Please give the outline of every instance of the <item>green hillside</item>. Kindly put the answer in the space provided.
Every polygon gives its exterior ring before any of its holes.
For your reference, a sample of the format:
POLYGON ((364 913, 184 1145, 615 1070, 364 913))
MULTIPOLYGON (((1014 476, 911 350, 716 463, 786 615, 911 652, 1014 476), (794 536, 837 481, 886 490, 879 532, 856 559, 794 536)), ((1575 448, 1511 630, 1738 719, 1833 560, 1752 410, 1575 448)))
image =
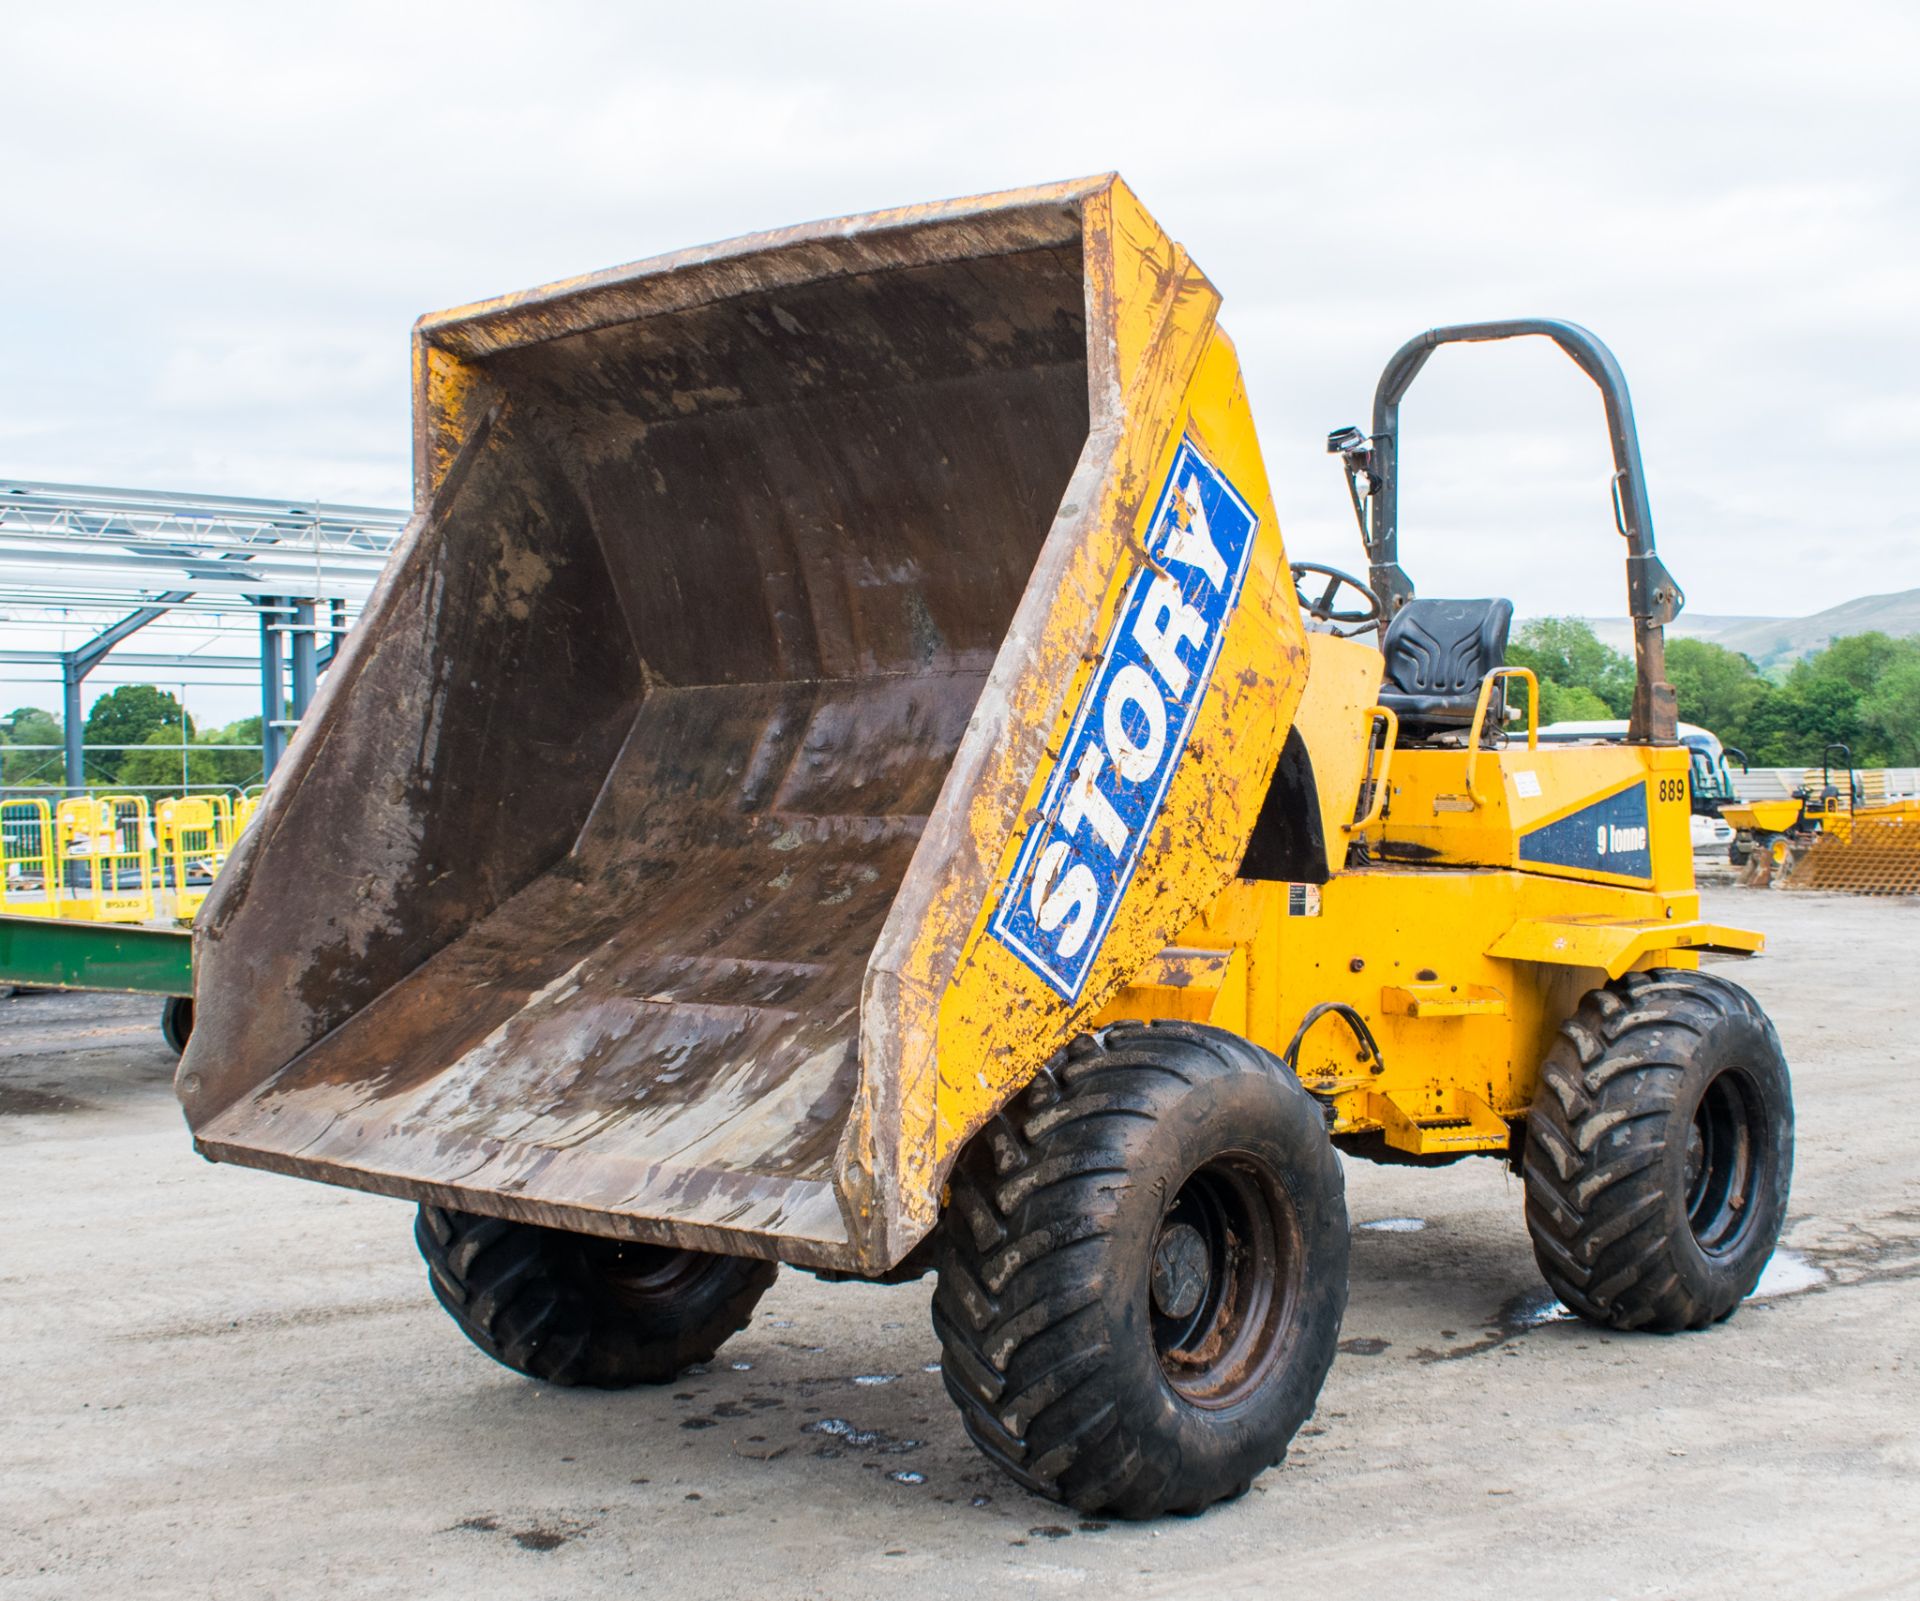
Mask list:
MULTIPOLYGON (((1860 597, 1803 617, 1782 617, 1698 614, 1686 610, 1668 631, 1669 637, 1706 640, 1751 657, 1762 670, 1785 667, 1829 645, 1834 639, 1876 631, 1895 638, 1920 635, 1920 588, 1900 592, 1860 597)), ((1586 619, 1598 639, 1615 650, 1631 650, 1631 623, 1624 615, 1586 619)))

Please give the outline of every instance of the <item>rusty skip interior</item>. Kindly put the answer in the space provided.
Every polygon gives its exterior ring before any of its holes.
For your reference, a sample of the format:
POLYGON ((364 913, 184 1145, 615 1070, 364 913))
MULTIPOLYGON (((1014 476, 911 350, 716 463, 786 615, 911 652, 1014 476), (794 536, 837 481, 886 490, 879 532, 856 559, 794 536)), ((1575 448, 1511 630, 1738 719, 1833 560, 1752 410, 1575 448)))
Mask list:
POLYGON ((676 308, 462 355, 485 407, 411 534, 315 718, 327 760, 302 767, 240 872, 273 875, 272 893, 222 899, 203 936, 204 959, 243 968, 258 1005, 202 1013, 181 1084, 203 1151, 340 1182, 604 1233, 772 1255, 831 1264, 846 1257, 834 1164, 859 1078, 861 980, 1089 432, 1089 371, 1080 230, 1069 207, 1056 207, 1055 238, 901 266, 876 247, 863 269, 756 285, 751 257, 736 264, 725 292, 676 308))

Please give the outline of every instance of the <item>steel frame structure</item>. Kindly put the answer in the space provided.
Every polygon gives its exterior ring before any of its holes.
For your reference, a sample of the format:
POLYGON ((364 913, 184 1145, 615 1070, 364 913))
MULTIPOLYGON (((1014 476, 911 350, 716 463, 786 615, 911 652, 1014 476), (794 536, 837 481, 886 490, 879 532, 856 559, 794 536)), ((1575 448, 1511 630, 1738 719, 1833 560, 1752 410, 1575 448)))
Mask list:
POLYGON ((124 653, 115 659, 124 666, 258 671, 261 687, 263 771, 271 775, 335 651, 364 603, 409 515, 403 510, 315 502, 163 492, 0 479, 0 624, 25 622, 18 610, 40 611, 36 624, 89 627, 91 636, 74 648, 0 650, 0 666, 53 665, 61 670, 65 783, 73 792, 85 789, 82 692, 86 678, 117 646, 168 613, 252 610, 258 617, 258 656, 124 653))

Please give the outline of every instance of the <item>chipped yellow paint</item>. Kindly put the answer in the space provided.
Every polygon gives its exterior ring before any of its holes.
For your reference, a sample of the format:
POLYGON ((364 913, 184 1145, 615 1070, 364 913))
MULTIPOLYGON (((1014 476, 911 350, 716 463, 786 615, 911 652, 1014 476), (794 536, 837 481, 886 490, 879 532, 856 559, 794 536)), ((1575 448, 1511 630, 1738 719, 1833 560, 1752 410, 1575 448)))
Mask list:
POLYGON ((415 510, 423 510, 440 487, 460 449, 473 432, 481 413, 483 382, 470 364, 433 345, 417 331, 412 352, 415 390, 415 510))
POLYGON ((1380 686, 1384 659, 1371 642, 1316 633, 1307 637, 1310 667, 1305 692, 1293 722, 1311 754, 1329 873, 1344 865, 1349 842, 1347 827, 1354 819, 1354 799, 1364 778, 1374 705, 1380 686))
POLYGON ((1384 987, 1381 992, 1381 1004, 1385 1014, 1425 1019, 1476 1016, 1505 1016, 1508 1010, 1505 995, 1489 986, 1448 984, 1429 982, 1384 987))
MULTIPOLYGON (((1250 1039, 1279 1053, 1314 1004, 1341 1001, 1364 1017, 1382 1051, 1372 1062, 1339 1016, 1324 1016, 1302 1041, 1297 1064, 1302 1082, 1326 1101, 1338 1135, 1377 1133, 1395 1148, 1424 1153, 1503 1147, 1506 1121, 1525 1116, 1555 1032, 1585 992, 1636 968, 1696 966, 1700 950, 1749 955, 1762 947, 1760 935, 1699 920, 1685 801, 1661 800, 1661 779, 1685 774, 1687 757, 1679 748, 1570 746, 1489 750, 1481 756, 1483 804, 1465 806, 1467 751, 1417 748, 1394 756, 1386 819, 1367 832, 1373 852, 1391 843, 1419 852, 1419 864, 1356 861, 1290 904, 1288 885, 1236 879, 1173 943, 1246 955, 1248 977, 1234 1014, 1250 1039), (1636 784, 1648 786, 1652 880, 1641 882, 1518 860, 1520 834, 1636 784)), ((1365 683, 1348 672, 1337 693, 1309 688, 1296 721, 1318 775, 1340 775, 1328 816, 1352 815, 1362 774, 1353 750, 1366 736, 1354 709, 1365 683)), ((1174 1015, 1216 1023, 1205 1005, 1216 991, 1194 989, 1180 1012, 1163 1011, 1165 991, 1150 969, 1103 1008, 1097 1020, 1174 1015)), ((1351 662, 1351 645, 1313 638, 1314 672, 1351 662)))
POLYGON ((1757 933, 1699 920, 1654 922, 1629 919, 1557 917, 1521 919, 1490 945, 1487 953, 1501 959, 1598 968, 1615 978, 1631 970, 1653 952, 1662 952, 1663 959, 1676 953, 1706 950, 1739 955, 1755 954, 1764 947, 1764 938, 1757 933))
MULTIPOLYGON (((995 890, 974 916, 960 978, 944 997, 937 1055, 941 1065, 935 1163, 952 1152, 1035 1068, 1035 1028, 1052 1037, 1083 1022, 1234 874, 1239 845, 1265 792, 1303 675, 1290 584, 1274 582, 1286 563, 1230 350, 1215 336, 1191 384, 1184 416, 1163 431, 1164 443, 1149 465, 1135 460, 1111 497, 1114 513, 1126 516, 1127 545, 1104 565, 1109 578, 1096 609, 1058 620, 1080 638, 1082 660, 1052 712, 1049 750, 1061 749, 1075 707, 1099 662, 1093 647, 1110 629, 1126 585, 1144 556, 1148 498, 1163 477, 1186 423, 1211 460, 1249 496, 1261 519, 1251 571, 1183 759, 1174 776, 1156 828, 1078 1004, 1071 1008, 984 931, 987 919, 1013 869, 1021 835, 1007 838, 995 877, 995 890)), ((1033 772, 1021 814, 1031 819, 1052 770, 1048 762, 1033 772)))
POLYGON ((1103 1011, 1102 1020, 1177 1020, 1206 1023, 1243 1034, 1247 1031, 1247 978, 1249 967, 1249 947, 1242 945, 1224 949, 1171 946, 1152 959, 1103 1011))
MULTIPOLYGON (((1688 757, 1685 747, 1549 746, 1531 750, 1511 746, 1480 752, 1477 772, 1469 789, 1469 752, 1451 749, 1403 750, 1394 757, 1385 817, 1363 832, 1371 851, 1434 864, 1519 867, 1522 836, 1609 796, 1646 786, 1653 885, 1692 885, 1691 823, 1686 784, 1688 757)), ((1633 885, 1648 882, 1566 866, 1528 863, 1529 872, 1599 883, 1633 885)))
MULTIPOLYGON (((1269 1050, 1281 1051, 1307 1010, 1323 1001, 1342 1001, 1364 1016, 1381 1047, 1384 1071, 1373 1071, 1340 1018, 1324 1017, 1302 1042, 1298 1065, 1302 1081, 1333 1104, 1338 1134, 1384 1128, 1369 1095, 1389 1094, 1410 1106, 1463 1087, 1510 1119, 1524 1114, 1555 1031, 1585 992, 1605 982, 1614 968, 1696 965, 1696 947, 1751 948, 1758 938, 1698 923, 1696 894, 1629 891, 1509 870, 1370 867, 1341 873, 1319 889, 1317 912, 1288 916, 1287 885, 1236 881, 1212 911, 1214 925, 1232 924, 1249 961, 1246 1033, 1269 1050), (1546 924, 1595 931, 1556 948, 1534 935, 1546 924), (1524 943, 1501 944, 1517 929, 1525 930, 1524 943)), ((1130 988, 1105 1009, 1099 1021, 1147 1014, 1130 988)), ((1197 940, 1196 928, 1182 931, 1183 944, 1197 940)))
MULTIPOLYGON (((1000 659, 1018 661, 1001 717, 1005 731, 970 782, 962 838, 946 841, 932 828, 921 850, 946 849, 989 878, 953 871, 919 911, 903 970, 870 987, 869 1006, 886 1005, 900 1036, 896 1149, 870 1151, 872 1169, 896 1182, 903 1221, 916 1230, 932 1226, 942 1174, 960 1147, 1075 1027, 1083 1025, 1230 882, 1305 681, 1304 631, 1235 352, 1215 322, 1218 292, 1120 184, 1112 183, 1083 202, 1091 433, 1058 517, 1081 530, 1050 572, 1043 557, 1000 659), (985 931, 1130 581, 1145 562, 1153 498, 1187 434, 1243 495, 1259 519, 1246 581, 1153 832, 1078 1002, 1067 1003, 985 931), (1008 831, 1008 798, 1019 797, 1018 826, 1008 831)), ((842 1170, 880 1140, 885 1118, 871 1114, 851 1131, 842 1170)), ((1209 1008, 1244 984, 1245 957, 1228 958, 1232 972, 1209 1008)), ((883 1086, 868 1086, 872 1114, 884 1114, 883 1086)))

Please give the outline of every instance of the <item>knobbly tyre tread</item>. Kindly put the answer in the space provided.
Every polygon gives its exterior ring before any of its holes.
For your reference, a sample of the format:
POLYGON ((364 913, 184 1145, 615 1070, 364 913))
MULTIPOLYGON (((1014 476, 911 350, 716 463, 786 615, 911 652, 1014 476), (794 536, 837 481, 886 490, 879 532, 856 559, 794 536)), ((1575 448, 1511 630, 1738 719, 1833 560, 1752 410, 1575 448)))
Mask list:
POLYGON ((1614 1329, 1671 1332, 1701 1328, 1730 1316, 1764 1270, 1783 1220, 1791 1160, 1791 1103, 1784 1058, 1772 1025, 1750 995, 1730 982, 1692 970, 1659 969, 1628 975, 1584 997, 1549 1053, 1528 1119, 1523 1159, 1527 1220, 1539 1268, 1560 1300, 1585 1319, 1614 1329), (1711 1262, 1693 1241, 1669 1143, 1683 1135, 1728 1036, 1738 1036, 1765 1078, 1776 1074, 1784 1121, 1770 1188, 1755 1200, 1773 1214, 1762 1220, 1764 1239, 1746 1240, 1731 1262, 1711 1262))
POLYGON ((593 1273, 579 1237, 556 1230, 422 1204, 416 1220, 415 1239, 428 1268, 433 1296, 475 1346, 505 1366, 548 1384, 613 1388, 669 1381, 691 1364, 710 1360, 724 1341, 746 1326, 758 1301, 776 1277, 777 1263, 744 1258, 713 1256, 699 1281, 678 1298, 639 1309, 609 1297, 593 1273))
MULTIPOLYGON (((939 1276, 932 1307, 945 1384, 976 1447, 1025 1489, 1079 1509, 1133 1517, 1195 1513, 1245 1492, 1254 1474, 1280 1461, 1293 1434, 1309 1414, 1333 1353, 1345 1300, 1346 1223, 1339 1168, 1317 1106, 1273 1057, 1233 1035, 1197 1025, 1124 1023, 1072 1041, 970 1145, 955 1168, 938 1250, 939 1276), (1298 1098, 1316 1136, 1321 1171, 1304 1176, 1313 1193, 1336 1208, 1341 1249, 1331 1320, 1310 1331, 1316 1347, 1303 1357, 1307 1377, 1288 1381, 1305 1392, 1261 1460, 1222 1482, 1174 1483, 1181 1464, 1144 1449, 1128 1412, 1140 1402, 1116 1384, 1108 1314, 1117 1212, 1132 1184, 1185 1175, 1132 1174, 1129 1157, 1156 1124, 1181 1117, 1183 1100, 1202 1080, 1239 1075, 1268 1077, 1298 1098)), ((1179 1404, 1167 1390, 1152 1405, 1179 1404)))

